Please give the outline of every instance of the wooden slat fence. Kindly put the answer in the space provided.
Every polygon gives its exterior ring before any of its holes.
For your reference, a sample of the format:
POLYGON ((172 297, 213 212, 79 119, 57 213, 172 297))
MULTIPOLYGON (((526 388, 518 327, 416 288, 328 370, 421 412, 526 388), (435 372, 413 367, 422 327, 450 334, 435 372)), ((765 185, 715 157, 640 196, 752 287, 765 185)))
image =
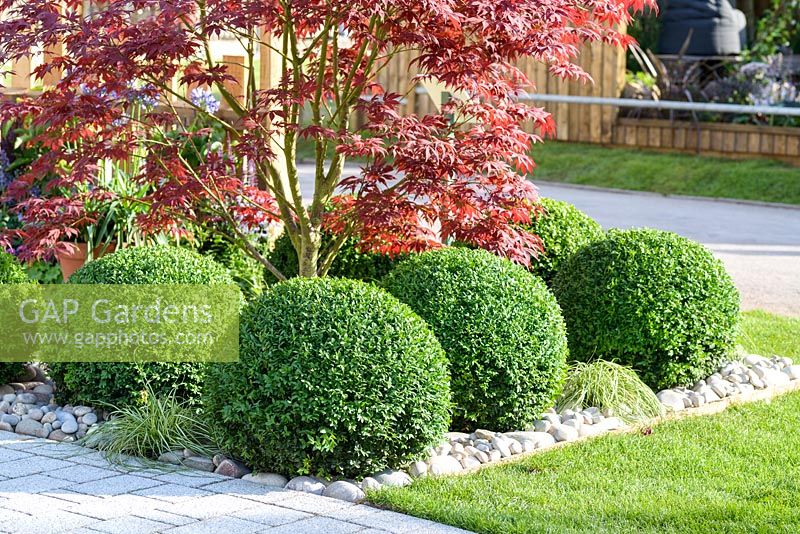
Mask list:
MULTIPOLYGON (((576 63, 593 76, 594 84, 563 80, 549 75, 546 66, 531 60, 523 60, 519 67, 535 85, 528 91, 552 94, 609 97, 618 97, 624 83, 624 51, 597 43, 585 48, 576 63)), ((547 107, 557 123, 557 140, 605 143, 611 142, 613 127, 617 113, 615 108, 596 106, 575 106, 567 104, 555 104, 547 107)), ((423 114, 434 111, 436 106, 428 94, 411 85, 411 81, 416 74, 411 53, 406 52, 396 55, 378 77, 387 91, 405 95, 405 102, 401 112, 423 114)))
MULTIPOLYGON (((542 105, 553 114, 557 127, 556 140, 593 143, 621 146, 707 154, 728 157, 764 157, 780 159, 800 166, 800 128, 785 128, 723 123, 698 123, 649 119, 618 118, 618 108, 597 105, 554 103, 542 105)), ((594 78, 594 83, 583 84, 575 81, 565 81, 549 75, 545 66, 530 60, 523 61, 520 67, 535 85, 529 91, 547 94, 605 97, 618 97, 624 84, 625 53, 617 48, 595 43, 585 48, 576 62, 594 78)), ((411 81, 416 74, 412 53, 406 52, 395 56, 380 74, 379 79, 386 90, 405 95, 401 112, 423 114, 435 112, 436 106, 427 93, 411 81)), ((17 94, 31 90, 32 59, 18 61, 13 67, 14 74, 10 76, 8 93, 17 94)), ((222 59, 239 83, 229 83, 228 89, 237 96, 243 94, 246 86, 246 57, 226 54, 222 59)), ((277 63, 267 47, 263 47, 257 87, 264 88, 273 86, 279 77, 277 63)), ((48 86, 56 83, 58 74, 54 73, 38 83, 48 86)), ((180 93, 188 96, 192 87, 178 87, 176 81, 175 86, 180 93)), ((47 50, 44 55, 55 53, 59 50, 47 50)))

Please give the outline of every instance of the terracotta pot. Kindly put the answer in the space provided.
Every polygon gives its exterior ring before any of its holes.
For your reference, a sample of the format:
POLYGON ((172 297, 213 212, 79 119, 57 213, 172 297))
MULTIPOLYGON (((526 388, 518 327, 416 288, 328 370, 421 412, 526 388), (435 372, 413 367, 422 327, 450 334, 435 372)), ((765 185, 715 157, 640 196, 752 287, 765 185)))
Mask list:
MULTIPOLYGON (((56 255, 62 274, 63 280, 66 282, 72 274, 82 267, 86 262, 88 258, 88 245, 85 243, 73 243, 73 249, 71 252, 63 251, 58 251, 56 255)), ((115 251, 115 243, 112 242, 106 245, 101 245, 93 249, 93 258, 96 259, 106 254, 109 254, 115 251)))

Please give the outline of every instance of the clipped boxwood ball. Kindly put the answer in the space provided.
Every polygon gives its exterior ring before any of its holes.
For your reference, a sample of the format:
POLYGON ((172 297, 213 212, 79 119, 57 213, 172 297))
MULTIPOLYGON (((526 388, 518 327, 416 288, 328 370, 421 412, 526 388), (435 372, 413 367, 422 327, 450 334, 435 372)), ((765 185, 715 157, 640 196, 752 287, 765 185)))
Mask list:
POLYGON ((544 282, 521 267, 485 251, 462 248, 446 248, 414 256, 403 262, 384 280, 384 287, 419 314, 433 329, 448 357, 450 367, 454 406, 454 429, 469 431, 479 427, 500 431, 525 429, 542 411, 552 406, 564 376, 567 353, 566 331, 559 307, 544 282))
MULTIPOLYGON (((88 404, 100 402, 120 406, 141 402, 146 383, 158 394, 165 395, 175 388, 179 399, 198 405, 206 365, 198 363, 145 362, 134 363, 49 363, 50 374, 58 386, 58 395, 61 402, 88 404)), ((70 277, 70 284, 234 284, 233 280, 227 270, 209 258, 187 249, 168 246, 126 248, 88 263, 70 277)))
MULTIPOLYGON (((0 284, 21 284, 29 282, 27 273, 14 256, 5 252, 0 251, 0 284)), ((0 362, 0 385, 3 385, 20 377, 24 370, 23 364, 14 362, 0 362)))
POLYGON ((577 360, 588 361, 596 359, 612 360, 633 367, 647 384, 656 389, 689 385, 712 374, 733 349, 739 313, 739 295, 721 262, 700 244, 670 232, 650 229, 611 230, 605 240, 590 244, 574 255, 557 274, 553 286, 567 322, 571 356, 577 360))
MULTIPOLYGON (((370 282, 380 281, 394 266, 402 258, 392 258, 383 254, 359 252, 356 247, 358 241, 354 238, 348 238, 340 250, 327 273, 327 276, 354 279, 370 282)), ((269 254, 268 258, 273 265, 289 279, 298 276, 299 268, 297 252, 294 248, 288 235, 284 232, 276 241, 273 251, 269 254)), ((325 232, 322 245, 323 249, 333 241, 333 236, 325 232)), ((273 284, 277 282, 276 277, 268 271, 265 276, 268 283, 273 284)))
POLYGON ((132 247, 123 249, 88 263, 69 278, 72 284, 230 284, 234 283, 228 270, 214 260, 188 249, 171 246, 159 245, 146 247, 132 247))
POLYGON ((532 258, 530 270, 541 277, 549 283, 565 261, 582 247, 592 242, 600 240, 604 237, 604 231, 599 223, 569 203, 548 198, 541 198, 540 202, 543 210, 533 215, 531 223, 522 227, 541 238, 544 250, 537 258, 532 258))
POLYGON ((239 363, 211 365, 204 402, 205 414, 217 431, 224 449, 257 471, 271 471, 289 475, 308 474, 326 476, 359 477, 387 467, 397 467, 420 455, 426 447, 437 444, 448 427, 450 413, 448 369, 443 351, 429 327, 405 305, 376 286, 353 280, 324 278, 312 279, 296 278, 273 286, 248 305, 241 318, 239 363))

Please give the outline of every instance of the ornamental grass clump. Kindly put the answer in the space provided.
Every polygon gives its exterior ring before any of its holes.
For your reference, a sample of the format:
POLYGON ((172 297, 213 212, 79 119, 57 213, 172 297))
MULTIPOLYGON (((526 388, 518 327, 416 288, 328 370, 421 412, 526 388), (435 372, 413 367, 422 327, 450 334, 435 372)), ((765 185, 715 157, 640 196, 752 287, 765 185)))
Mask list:
POLYGON ((407 304, 431 326, 448 357, 454 406, 453 429, 469 431, 484 427, 499 431, 520 430, 533 423, 538 413, 551 407, 563 379, 567 352, 566 329, 557 302, 542 280, 519 266, 485 251, 462 248, 447 248, 410 257, 398 265, 383 282, 388 291, 407 304))
POLYGON ((142 404, 131 406, 111 407, 111 418, 85 437, 80 443, 106 453, 110 460, 124 462, 126 455, 155 460, 162 454, 172 451, 182 451, 187 448, 198 455, 211 456, 219 450, 214 444, 210 429, 198 415, 196 409, 179 400, 174 390, 165 395, 159 394, 146 384, 142 404))
POLYGON ((352 280, 328 278, 296 278, 272 286, 245 308, 240 323, 240 360, 236 363, 210 365, 203 410, 220 436, 221 447, 256 471, 270 471, 292 476, 305 474, 357 478, 388 467, 396 468, 420 456, 428 446, 438 445, 450 422, 450 393, 446 357, 430 328, 410 308, 374 285, 352 280))
POLYGON ((656 390, 678 386, 689 386, 713 373, 734 348, 739 315, 739 295, 722 263, 700 244, 670 232, 650 229, 611 230, 605 239, 588 245, 572 256, 555 277, 553 287, 567 323, 571 358, 579 361, 608 360, 633 367, 647 385, 656 390))
POLYGON ((576 362, 570 367, 560 396, 556 404, 559 412, 566 409, 579 411, 591 407, 607 410, 628 422, 636 422, 654 418, 663 415, 663 407, 654 393, 639 377, 633 369, 613 362, 599 360, 590 363, 576 362))

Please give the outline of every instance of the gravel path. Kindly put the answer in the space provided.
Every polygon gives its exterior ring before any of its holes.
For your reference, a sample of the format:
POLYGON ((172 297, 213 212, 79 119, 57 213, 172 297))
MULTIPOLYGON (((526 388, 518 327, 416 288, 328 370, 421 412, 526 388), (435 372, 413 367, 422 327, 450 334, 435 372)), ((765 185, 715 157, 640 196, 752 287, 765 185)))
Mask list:
POLYGON ((74 445, 27 437, 0 431, 0 533, 38 534, 62 532, 139 534, 157 532, 174 534, 233 533, 307 534, 370 533, 458 534, 466 531, 397 513, 309 494, 270 487, 213 474, 177 468, 127 470, 111 464, 95 451, 74 445))

